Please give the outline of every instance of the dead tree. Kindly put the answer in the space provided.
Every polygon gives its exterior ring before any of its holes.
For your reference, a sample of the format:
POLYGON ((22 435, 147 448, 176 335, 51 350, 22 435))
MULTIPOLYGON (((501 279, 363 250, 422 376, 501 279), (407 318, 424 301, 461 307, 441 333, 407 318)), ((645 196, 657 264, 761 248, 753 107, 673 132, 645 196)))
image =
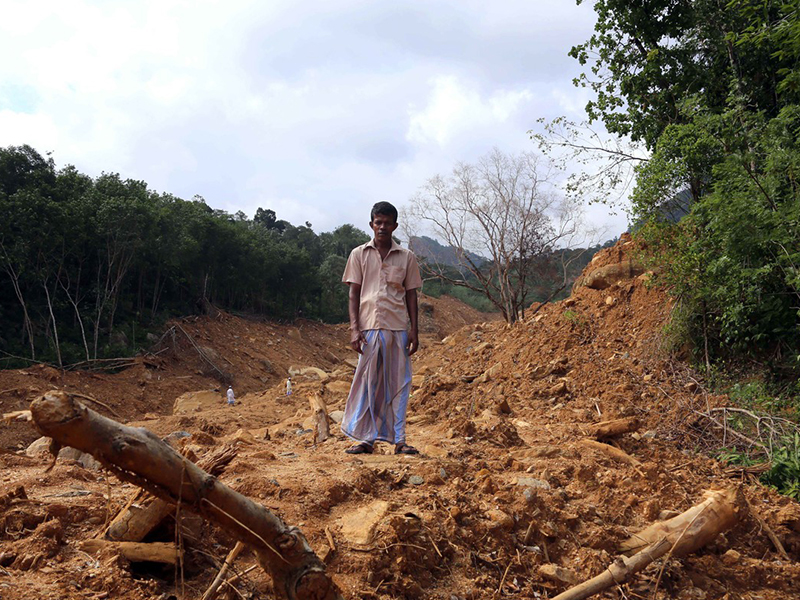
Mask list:
POLYGON ((253 550, 260 564, 271 577, 276 595, 290 600, 333 600, 342 598, 340 592, 298 528, 288 526, 275 514, 219 482, 146 429, 129 427, 107 418, 82 405, 68 393, 54 390, 31 402, 31 413, 38 429, 62 446, 70 446, 92 455, 122 480, 134 483, 160 498, 197 513, 222 527, 253 550))

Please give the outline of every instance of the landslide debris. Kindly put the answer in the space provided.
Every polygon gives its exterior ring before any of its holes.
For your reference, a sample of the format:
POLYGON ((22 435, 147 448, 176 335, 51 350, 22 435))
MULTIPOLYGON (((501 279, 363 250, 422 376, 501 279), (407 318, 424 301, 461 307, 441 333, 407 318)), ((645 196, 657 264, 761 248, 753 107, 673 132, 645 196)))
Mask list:
MULTIPOLYGON (((653 522, 667 519, 697 504, 707 490, 739 485, 761 522, 743 506, 739 525, 692 555, 660 560, 603 598, 792 598, 800 587, 800 506, 697 452, 701 439, 694 411, 725 404, 726 398, 706 395, 690 371, 659 353, 659 334, 671 308, 666 297, 646 285, 647 273, 615 267, 601 290, 578 283, 569 299, 547 306, 514 327, 481 318, 455 331, 435 330, 415 359, 414 389, 409 409, 408 440, 422 451, 422 456, 396 456, 383 444, 374 455, 346 456, 350 442, 332 425, 333 438, 315 445, 310 397, 322 397, 332 420, 340 419, 353 369, 344 329, 302 322, 295 333, 286 326, 238 321, 230 315, 181 323, 198 345, 215 350, 226 370, 241 378, 235 407, 212 406, 170 414, 177 396, 220 384, 202 372, 202 359, 192 363, 189 343, 174 356, 160 354, 161 366, 140 365, 117 375, 58 374, 8 375, 19 387, 74 386, 117 410, 134 424, 145 426, 198 457, 232 443, 238 452, 219 479, 299 526, 349 598, 547 598, 604 571, 617 555, 620 544, 653 522), (282 383, 290 368, 296 371, 293 395, 286 397, 282 383), (786 550, 782 557, 762 525, 768 527, 786 550), (273 376, 256 367, 265 358, 275 368, 273 376), (610 420, 623 432, 603 437, 610 420), (141 369, 153 375, 142 383, 141 369)), ((181 530, 186 559, 177 581, 173 567, 125 561, 114 554, 88 555, 79 550, 81 541, 97 535, 138 490, 76 460, 60 458, 48 473, 48 456, 0 454, 4 469, 0 486, 0 595, 4 598, 200 598, 235 542, 227 534, 200 521, 181 530)), ((238 593, 245 597, 271 597, 269 581, 260 569, 244 573, 255 561, 246 551, 236 561, 238 593)), ((629 260, 632 241, 624 237, 615 247, 599 252, 584 274, 629 260)), ((175 519, 167 519, 148 541, 176 540, 175 519)), ((429 299, 434 320, 449 310, 429 299)))

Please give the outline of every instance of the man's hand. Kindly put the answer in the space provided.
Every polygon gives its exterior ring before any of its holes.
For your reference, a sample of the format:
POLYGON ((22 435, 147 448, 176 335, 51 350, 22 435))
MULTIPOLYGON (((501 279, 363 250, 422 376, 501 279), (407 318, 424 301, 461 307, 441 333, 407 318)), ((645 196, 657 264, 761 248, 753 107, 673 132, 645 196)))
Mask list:
POLYGON ((350 342, 351 348, 359 354, 362 354, 362 345, 366 344, 367 342, 365 337, 361 331, 357 329, 351 329, 351 335, 350 342))
POLYGON ((409 356, 413 355, 419 348, 418 331, 413 329, 408 332, 408 339, 406 348, 409 356))

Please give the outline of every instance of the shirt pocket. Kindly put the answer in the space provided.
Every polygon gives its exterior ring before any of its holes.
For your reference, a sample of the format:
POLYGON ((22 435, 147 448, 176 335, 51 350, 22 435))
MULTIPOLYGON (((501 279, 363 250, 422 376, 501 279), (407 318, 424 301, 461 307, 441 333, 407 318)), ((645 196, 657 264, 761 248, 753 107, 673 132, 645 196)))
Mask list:
POLYGON ((403 283, 405 279, 405 270, 403 267, 395 266, 387 266, 386 281, 388 285, 396 289, 403 290, 403 283))

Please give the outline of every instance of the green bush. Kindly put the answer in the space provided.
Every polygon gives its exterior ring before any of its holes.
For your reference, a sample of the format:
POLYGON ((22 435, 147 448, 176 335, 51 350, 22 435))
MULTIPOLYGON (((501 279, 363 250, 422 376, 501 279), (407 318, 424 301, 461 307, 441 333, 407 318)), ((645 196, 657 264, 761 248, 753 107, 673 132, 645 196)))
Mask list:
POLYGON ((783 440, 783 444, 773 452, 771 469, 762 475, 761 482, 771 486, 781 493, 800 501, 800 434, 796 434, 791 438, 783 440))

